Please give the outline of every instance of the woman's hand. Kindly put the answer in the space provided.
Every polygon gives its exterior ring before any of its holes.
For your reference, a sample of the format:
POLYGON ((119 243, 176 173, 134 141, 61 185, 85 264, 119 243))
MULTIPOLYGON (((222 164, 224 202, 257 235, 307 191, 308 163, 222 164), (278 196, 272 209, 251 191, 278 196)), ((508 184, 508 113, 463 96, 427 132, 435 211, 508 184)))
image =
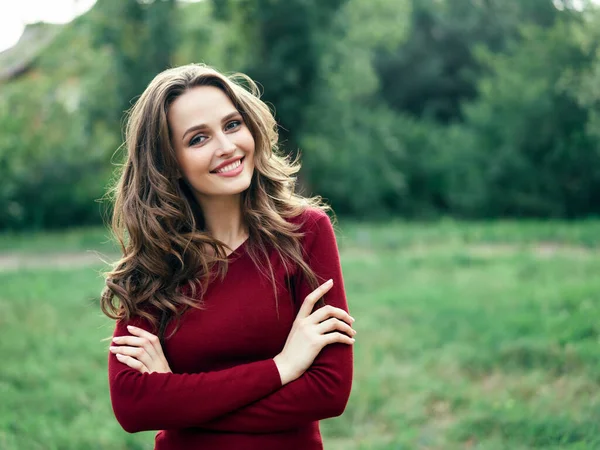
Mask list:
POLYGON ((115 354, 118 360, 126 365, 143 373, 150 373, 154 372, 161 373, 171 373, 171 370, 165 357, 158 337, 142 329, 128 325, 128 331, 134 336, 121 336, 113 338, 113 342, 119 346, 110 346, 110 351, 115 354))
POLYGON ((333 280, 329 280, 307 296, 298 313, 287 339, 283 350, 274 359, 284 385, 298 378, 308 369, 322 349, 327 345, 335 343, 353 344, 355 340, 353 336, 357 333, 350 325, 355 321, 349 314, 342 309, 327 305, 311 313, 316 303, 333 285, 333 280))

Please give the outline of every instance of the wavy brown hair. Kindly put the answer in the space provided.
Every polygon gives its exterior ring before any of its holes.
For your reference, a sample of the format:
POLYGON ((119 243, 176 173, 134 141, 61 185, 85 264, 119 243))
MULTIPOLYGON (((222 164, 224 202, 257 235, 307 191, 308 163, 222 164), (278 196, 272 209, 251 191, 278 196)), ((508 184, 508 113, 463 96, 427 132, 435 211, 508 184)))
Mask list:
POLYGON ((271 245, 283 260, 287 272, 295 263, 314 288, 320 281, 303 259, 298 226, 285 219, 299 216, 308 206, 328 210, 319 197, 305 198, 295 193, 295 175, 300 168, 299 162, 281 154, 277 145, 278 137, 276 121, 267 105, 262 101, 256 84, 244 74, 226 76, 205 65, 191 64, 166 70, 155 77, 128 113, 124 147, 126 151, 125 163, 118 170, 118 180, 108 193, 113 203, 112 230, 121 247, 122 257, 106 275, 106 284, 101 297, 101 309, 108 316, 116 320, 140 317, 147 319, 162 338, 167 321, 182 314, 189 307, 202 307, 202 296, 213 275, 224 276, 227 271, 227 245, 213 238, 206 230, 201 208, 180 173, 171 140, 167 116, 169 108, 175 99, 195 86, 213 86, 223 90, 241 114, 255 141, 255 168, 249 188, 242 193, 242 218, 249 232, 246 248, 253 261, 271 281, 275 294, 277 290, 268 252, 271 245))

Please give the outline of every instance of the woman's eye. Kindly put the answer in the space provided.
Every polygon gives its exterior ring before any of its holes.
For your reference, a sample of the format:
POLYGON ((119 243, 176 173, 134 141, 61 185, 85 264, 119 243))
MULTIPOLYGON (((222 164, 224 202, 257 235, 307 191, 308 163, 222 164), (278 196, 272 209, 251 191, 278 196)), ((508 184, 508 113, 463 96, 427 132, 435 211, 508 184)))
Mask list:
POLYGON ((228 123, 227 124, 225 128, 227 130, 235 129, 241 125, 241 121, 237 120, 233 120, 228 123))
POLYGON ((192 146, 197 145, 203 142, 206 138, 206 136, 202 135, 196 135, 190 140, 189 145, 192 146))

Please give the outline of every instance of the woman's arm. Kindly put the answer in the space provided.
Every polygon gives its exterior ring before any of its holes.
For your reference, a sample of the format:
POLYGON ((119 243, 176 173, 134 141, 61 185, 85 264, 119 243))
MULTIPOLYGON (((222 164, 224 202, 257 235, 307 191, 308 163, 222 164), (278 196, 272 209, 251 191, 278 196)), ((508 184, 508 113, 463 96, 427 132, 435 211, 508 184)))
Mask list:
MULTIPOLYGON (((212 421, 197 425, 201 428, 235 432, 274 432, 294 428, 318 420, 341 415, 345 408, 350 394, 353 374, 353 353, 351 344, 332 344, 323 348, 313 363, 304 374, 294 381, 261 399, 212 421)), ((319 279, 333 279, 334 283, 326 298, 326 304, 349 311, 344 290, 341 267, 334 232, 329 218, 323 213, 317 219, 307 237, 308 263, 319 279)), ((296 288, 296 298, 304 298, 311 289, 303 278, 296 288)))
MULTIPOLYGON (((114 354, 109 354, 108 373, 111 401, 116 418, 124 429, 129 432, 175 428, 187 428, 209 421, 249 404, 273 392, 282 386, 279 372, 273 359, 250 363, 224 370, 195 374, 151 373, 142 373, 119 361, 114 354)), ((118 322, 113 336, 129 336, 125 323, 118 322)), ((144 324, 137 322, 136 326, 144 329, 144 324)))

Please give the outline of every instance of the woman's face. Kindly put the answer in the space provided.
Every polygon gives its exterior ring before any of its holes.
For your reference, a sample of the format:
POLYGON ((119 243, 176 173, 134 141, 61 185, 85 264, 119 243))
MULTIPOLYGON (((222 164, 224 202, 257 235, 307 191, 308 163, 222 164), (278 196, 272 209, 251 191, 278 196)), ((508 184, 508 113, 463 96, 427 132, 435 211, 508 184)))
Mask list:
POLYGON ((167 117, 171 133, 171 139, 182 175, 192 189, 199 202, 217 196, 225 196, 238 194, 249 188, 254 169, 254 154, 255 144, 252 134, 244 122, 242 116, 225 93, 219 88, 212 86, 198 86, 189 90, 177 98, 170 106, 167 117))

